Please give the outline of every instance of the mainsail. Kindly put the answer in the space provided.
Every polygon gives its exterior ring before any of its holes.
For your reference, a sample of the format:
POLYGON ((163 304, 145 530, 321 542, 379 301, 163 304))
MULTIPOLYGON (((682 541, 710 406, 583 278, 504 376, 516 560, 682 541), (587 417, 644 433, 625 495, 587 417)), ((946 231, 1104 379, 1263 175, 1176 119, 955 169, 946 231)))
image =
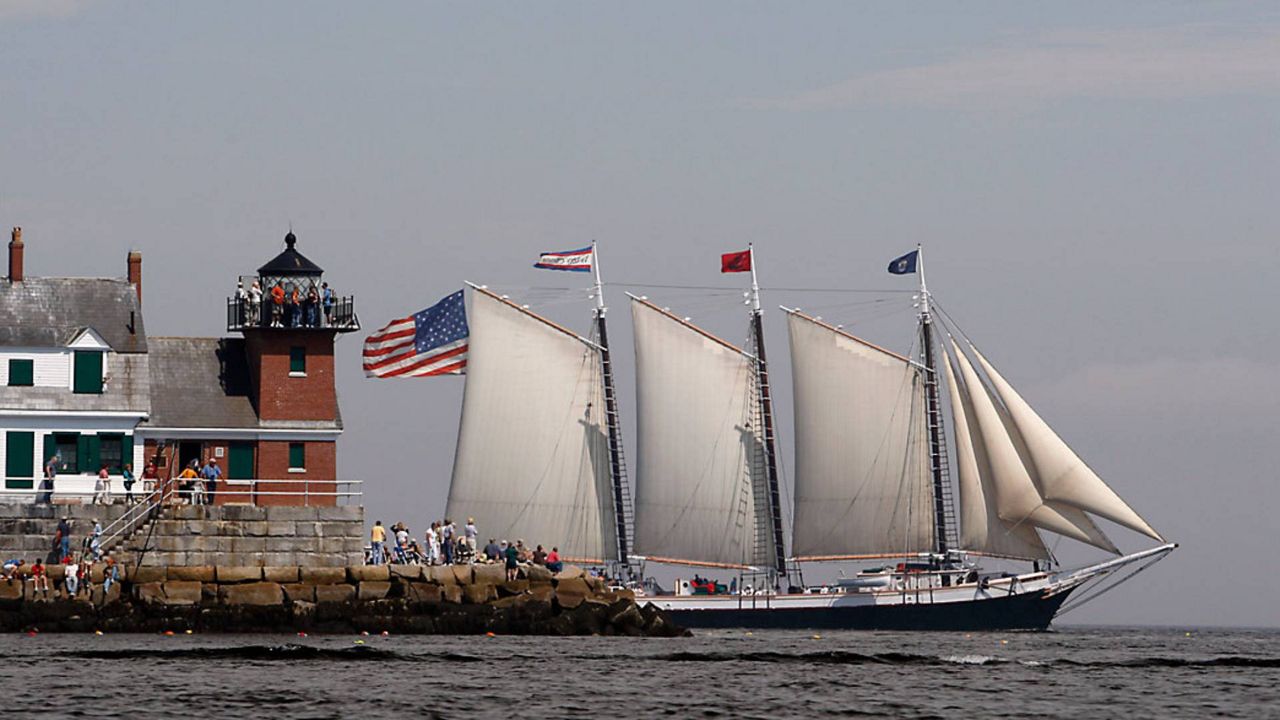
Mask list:
POLYGON ((1003 407, 998 407, 967 358, 952 341, 952 350, 959 366, 967 408, 972 410, 989 463, 997 513, 1000 519, 1016 527, 1025 523, 1091 544, 1117 554, 1118 549, 1083 512, 1076 508, 1046 501, 1030 475, 1020 437, 1003 407))
POLYGON ((974 552, 1006 557, 1037 560, 1049 558, 1049 554, 1035 528, 1027 523, 1013 525, 999 518, 993 473, 974 411, 967 397, 967 391, 959 386, 953 360, 948 354, 944 366, 949 391, 956 445, 960 512, 960 546, 974 552))
POLYGON ((754 362, 746 353, 634 295, 631 304, 635 337, 638 452, 634 551, 653 560, 745 566, 771 563, 767 519, 757 507, 761 442, 755 421, 754 362))
POLYGON ((891 556, 933 551, 936 541, 922 370, 908 359, 870 344, 825 323, 795 311, 788 311, 794 389, 796 474, 792 553, 801 559, 844 558, 863 556, 891 556))
POLYGON ((617 558, 617 540, 599 347, 581 337, 487 290, 475 288, 468 317, 471 333, 466 385, 447 513, 452 519, 475 517, 486 535, 559 547, 563 557, 600 562, 617 558))

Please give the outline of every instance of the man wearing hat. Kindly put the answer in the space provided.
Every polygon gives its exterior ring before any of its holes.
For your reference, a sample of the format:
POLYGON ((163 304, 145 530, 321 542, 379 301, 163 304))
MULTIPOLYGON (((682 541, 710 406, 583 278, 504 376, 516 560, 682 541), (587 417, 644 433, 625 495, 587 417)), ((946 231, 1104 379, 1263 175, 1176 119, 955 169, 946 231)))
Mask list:
POLYGON ((204 466, 201 470, 201 476, 205 481, 205 503, 210 505, 214 504, 214 500, 217 483, 222 474, 216 457, 210 457, 204 466))

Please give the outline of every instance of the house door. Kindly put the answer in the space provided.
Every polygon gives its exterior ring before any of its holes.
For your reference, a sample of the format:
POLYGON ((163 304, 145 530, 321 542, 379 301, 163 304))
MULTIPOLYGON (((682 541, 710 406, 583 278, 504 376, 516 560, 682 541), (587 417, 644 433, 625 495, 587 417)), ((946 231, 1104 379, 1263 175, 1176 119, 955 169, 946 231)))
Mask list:
POLYGON ((198 462, 202 461, 202 443, 198 441, 181 441, 178 448, 179 456, 179 464, 175 467, 174 472, 175 477, 179 473, 194 460, 198 462))

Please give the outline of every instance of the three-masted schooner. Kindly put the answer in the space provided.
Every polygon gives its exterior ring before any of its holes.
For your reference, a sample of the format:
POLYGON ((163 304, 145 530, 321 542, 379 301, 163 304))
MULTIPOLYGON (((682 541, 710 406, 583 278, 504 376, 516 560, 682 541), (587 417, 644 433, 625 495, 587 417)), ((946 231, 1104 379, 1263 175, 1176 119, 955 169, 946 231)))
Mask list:
POLYGON ((451 516, 476 516, 509 537, 556 538, 565 557, 612 566, 638 582, 648 562, 735 570, 733 588, 679 581, 673 593, 662 592, 654 582, 632 584, 689 627, 787 627, 897 629, 1043 629, 1072 595, 1087 587, 1096 596, 1175 549, 1117 495, 1058 436, 974 347, 953 337, 940 342, 918 250, 920 284, 917 358, 888 351, 796 309, 787 309, 795 414, 795 479, 790 554, 785 551, 772 407, 758 286, 752 261, 750 344, 741 349, 642 297, 630 295, 635 344, 637 447, 634 519, 623 454, 598 263, 594 265, 596 306, 592 337, 581 337, 500 296, 473 285, 470 360, 449 502, 451 516), (1119 556, 1087 568, 1062 570, 1040 536, 1042 530, 1087 543, 1119 556), (803 563, 893 560, 835 583, 807 587, 800 572, 803 563), (1162 543, 1151 549, 1123 556, 1090 516, 1105 518, 1162 543), (986 573, 975 561, 983 556, 1032 562, 1030 573, 986 573), (953 427, 959 519, 954 518, 946 425, 953 427), (950 413, 941 402, 943 376, 950 413))

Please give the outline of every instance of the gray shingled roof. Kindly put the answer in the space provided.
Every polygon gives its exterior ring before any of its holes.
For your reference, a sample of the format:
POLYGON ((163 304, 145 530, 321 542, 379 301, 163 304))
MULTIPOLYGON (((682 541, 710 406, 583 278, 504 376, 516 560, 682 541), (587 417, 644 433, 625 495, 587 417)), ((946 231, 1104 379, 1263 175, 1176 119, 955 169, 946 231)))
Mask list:
POLYGON ((15 347, 58 347, 66 345, 84 328, 93 328, 117 353, 143 353, 148 350, 143 322, 135 289, 125 279, 97 278, 51 278, 29 277, 20 282, 0 281, 0 346, 15 347))
POLYGON ((101 394, 77 394, 67 387, 16 387, 0 386, 0 408, 34 411, 51 411, 66 410, 89 411, 129 411, 145 413, 150 411, 149 392, 151 388, 148 355, 139 353, 121 354, 109 352, 106 358, 107 377, 101 394))
POLYGON ((250 375, 242 339, 155 337, 150 339, 151 387, 152 414, 148 425, 171 428, 258 428, 258 419, 251 401, 250 375))

